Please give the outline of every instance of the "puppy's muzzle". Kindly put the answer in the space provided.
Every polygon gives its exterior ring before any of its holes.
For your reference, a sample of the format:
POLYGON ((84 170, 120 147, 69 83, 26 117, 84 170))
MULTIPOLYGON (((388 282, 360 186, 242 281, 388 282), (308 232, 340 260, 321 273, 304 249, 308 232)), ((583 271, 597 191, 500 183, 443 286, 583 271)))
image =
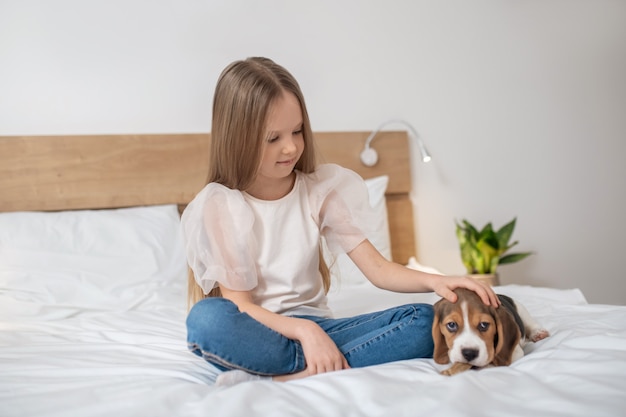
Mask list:
POLYGON ((479 353, 478 349, 468 348, 463 348, 461 352, 463 357, 468 363, 475 359, 478 355, 479 353))

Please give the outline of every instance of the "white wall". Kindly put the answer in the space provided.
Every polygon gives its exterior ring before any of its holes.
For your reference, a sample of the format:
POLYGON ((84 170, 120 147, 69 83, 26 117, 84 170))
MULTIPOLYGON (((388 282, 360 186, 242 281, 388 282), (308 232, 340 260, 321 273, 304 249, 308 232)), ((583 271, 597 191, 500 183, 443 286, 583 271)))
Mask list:
POLYGON ((418 129, 435 159, 429 164, 414 163, 420 261, 450 273, 462 273, 454 232, 454 219, 466 218, 481 225, 491 219, 497 227, 517 215, 519 249, 536 251, 530 259, 500 269, 502 282, 582 289, 591 302, 626 304, 625 243, 626 183, 626 51, 626 2, 617 0, 471 1, 369 1, 117 0, 0 0, 0 134, 150 133, 209 131, 212 91, 219 72, 230 61, 252 55, 267 55, 288 68, 301 81, 315 130, 370 130, 389 118, 405 118, 418 129))

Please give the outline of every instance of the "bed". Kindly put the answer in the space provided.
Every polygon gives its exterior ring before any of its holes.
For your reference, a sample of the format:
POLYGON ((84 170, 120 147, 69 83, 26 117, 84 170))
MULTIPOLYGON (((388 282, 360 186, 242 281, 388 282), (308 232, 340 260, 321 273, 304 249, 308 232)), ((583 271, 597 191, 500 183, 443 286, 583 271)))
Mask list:
MULTIPOLYGON (((250 382, 227 388, 214 387, 217 369, 187 351, 185 338, 186 296, 186 268, 179 227, 179 213, 204 183, 209 137, 205 134, 127 135, 0 137, 0 416, 49 416, 503 416, 625 416, 626 408, 626 306, 589 305, 579 289, 562 290, 513 285, 499 286, 496 291, 517 298, 553 335, 525 348, 527 355, 510 366, 467 372, 450 378, 439 375, 442 366, 429 359, 412 360, 325 374, 283 384, 264 381, 250 382)), ((381 132, 376 144, 381 160, 375 167, 363 167, 358 156, 369 132, 325 132, 315 134, 324 161, 338 163, 354 170, 367 179, 371 203, 380 214, 379 234, 369 237, 386 256, 411 267, 429 269, 416 262, 407 132, 381 132)), ((397 294, 375 289, 346 259, 337 259, 328 303, 339 317, 410 302, 436 302, 436 294, 397 294)))

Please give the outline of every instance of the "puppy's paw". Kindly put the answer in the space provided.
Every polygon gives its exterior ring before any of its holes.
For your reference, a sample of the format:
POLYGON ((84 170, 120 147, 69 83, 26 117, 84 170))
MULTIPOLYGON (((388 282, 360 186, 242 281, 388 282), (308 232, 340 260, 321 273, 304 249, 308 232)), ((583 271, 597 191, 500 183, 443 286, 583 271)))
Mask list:
POLYGON ((537 342, 548 337, 550 335, 548 331, 549 330, 547 330, 543 328, 537 328, 532 330, 529 334, 529 339, 533 342, 537 342))
POLYGON ((469 364, 456 362, 449 368, 441 372, 442 375, 450 376, 472 369, 473 366, 469 364))

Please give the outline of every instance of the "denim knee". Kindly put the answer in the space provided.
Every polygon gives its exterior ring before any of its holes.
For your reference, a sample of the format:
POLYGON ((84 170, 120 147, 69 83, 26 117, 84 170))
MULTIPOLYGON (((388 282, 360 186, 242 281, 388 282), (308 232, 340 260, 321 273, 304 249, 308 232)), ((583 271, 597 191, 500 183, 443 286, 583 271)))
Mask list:
POLYGON ((224 321, 228 316, 238 312, 237 306, 231 301, 227 299, 219 297, 209 297, 201 300, 194 305, 189 312, 186 323, 188 328, 206 327, 210 328, 224 321))
POLYGON ((417 304, 416 307, 418 308, 420 317, 424 324, 429 328, 431 328, 434 320, 434 310, 433 305, 427 304, 417 304))
POLYGON ((223 329, 232 327, 230 323, 236 315, 240 313, 237 306, 231 301, 223 298, 215 297, 210 297, 197 302, 190 311, 186 320, 188 339, 189 346, 195 345, 203 350, 206 346, 206 343, 225 333, 223 329))

